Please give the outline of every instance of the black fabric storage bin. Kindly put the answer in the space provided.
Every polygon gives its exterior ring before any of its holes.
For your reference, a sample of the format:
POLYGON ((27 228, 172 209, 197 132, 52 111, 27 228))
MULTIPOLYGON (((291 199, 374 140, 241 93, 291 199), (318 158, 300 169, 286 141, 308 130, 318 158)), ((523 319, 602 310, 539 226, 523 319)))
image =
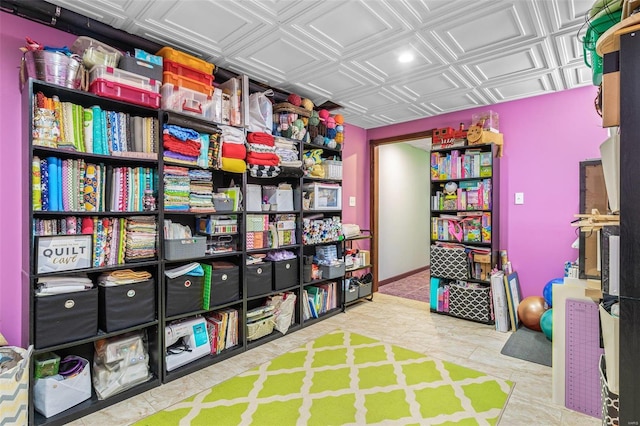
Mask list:
POLYGON ((247 296, 250 297, 269 293, 272 289, 272 266, 271 262, 262 263, 251 265, 247 265, 246 268, 247 296))
POLYGON ((34 298, 35 310, 35 347, 39 349, 85 338, 95 336, 98 330, 98 289, 94 288, 85 291, 45 296, 34 298))
POLYGON ((298 258, 291 259, 272 262, 273 278, 273 290, 280 290, 291 287, 299 283, 299 262, 298 258))
POLYGON ((199 311, 202 309, 203 285, 203 276, 198 276, 183 275, 175 278, 166 277, 166 291, 165 308, 166 316, 172 316, 190 312, 199 311))
POLYGON ((123 329, 155 320, 156 304, 154 279, 143 281, 144 282, 110 286, 99 286, 99 325, 100 329, 106 332, 110 332, 123 329))
POLYGON ((239 267, 237 266, 231 268, 217 269, 212 270, 211 279, 211 286, 209 307, 212 308, 217 305, 238 300, 240 299, 240 276, 239 267))

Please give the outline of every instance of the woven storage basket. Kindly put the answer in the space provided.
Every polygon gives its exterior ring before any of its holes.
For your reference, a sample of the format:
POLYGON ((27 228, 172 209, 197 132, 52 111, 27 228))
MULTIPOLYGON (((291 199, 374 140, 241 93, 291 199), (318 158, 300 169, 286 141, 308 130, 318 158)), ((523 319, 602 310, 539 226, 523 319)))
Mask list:
POLYGON ((275 104, 273 106, 273 113, 284 112, 295 113, 301 116, 309 118, 311 114, 309 110, 299 107, 287 102, 275 104))
POLYGON ((275 323, 272 316, 260 320, 253 323, 247 324, 247 340, 252 341, 268 335, 272 333, 274 328, 275 323))

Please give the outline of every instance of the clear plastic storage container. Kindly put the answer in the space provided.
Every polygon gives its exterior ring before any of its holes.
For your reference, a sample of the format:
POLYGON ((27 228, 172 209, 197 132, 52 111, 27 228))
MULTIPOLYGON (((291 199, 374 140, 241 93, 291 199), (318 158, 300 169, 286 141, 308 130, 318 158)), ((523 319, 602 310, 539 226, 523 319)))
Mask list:
POLYGON ((104 65, 106 66, 117 67, 120 59, 123 55, 120 51, 106 44, 85 36, 81 36, 74 42, 71 48, 72 52, 83 57, 83 64, 89 69, 97 65, 104 65))
POLYGON ((161 88, 162 102, 162 109, 175 111, 181 113, 193 115, 206 120, 213 121, 214 114, 216 108, 220 109, 221 105, 216 105, 213 100, 212 97, 200 92, 192 90, 169 83, 164 83, 161 88))
POLYGON ((95 65, 90 71, 90 84, 97 80, 104 80, 119 84, 137 88, 137 89, 160 94, 161 82, 144 76, 116 68, 100 65, 95 65))

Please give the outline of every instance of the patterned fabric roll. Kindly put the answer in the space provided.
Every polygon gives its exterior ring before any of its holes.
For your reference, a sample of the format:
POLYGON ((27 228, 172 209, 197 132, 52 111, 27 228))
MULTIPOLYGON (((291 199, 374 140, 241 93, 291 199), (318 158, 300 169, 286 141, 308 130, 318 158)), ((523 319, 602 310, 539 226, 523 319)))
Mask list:
POLYGON ((42 210, 42 205, 41 182, 41 166, 40 157, 34 156, 32 160, 32 201, 33 209, 38 211, 42 210))

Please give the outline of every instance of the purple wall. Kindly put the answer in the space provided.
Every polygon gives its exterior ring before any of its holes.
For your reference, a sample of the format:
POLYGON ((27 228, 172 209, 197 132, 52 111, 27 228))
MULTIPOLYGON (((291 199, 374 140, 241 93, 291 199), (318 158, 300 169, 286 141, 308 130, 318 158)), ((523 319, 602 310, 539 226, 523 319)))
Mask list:
POLYGON ((22 55, 19 48, 25 45, 25 37, 28 36, 41 43, 54 46, 71 45, 77 37, 73 35, 26 20, 4 12, 0 12, 0 99, 2 99, 0 118, 0 133, 2 137, 0 144, 0 321, 0 330, 11 345, 26 345, 27 341, 26 336, 22 336, 22 326, 20 320, 23 316, 23 305, 21 267, 23 256, 28 256, 28 247, 23 240, 23 229, 26 225, 27 217, 23 217, 22 211, 23 197, 21 193, 21 179, 28 179, 28 171, 22 163, 22 139, 21 94, 19 90, 18 69, 22 55))
POLYGON ((343 180, 342 184, 343 188, 343 223, 350 223, 357 224, 363 229, 370 229, 369 200, 370 179, 369 148, 366 130, 359 127, 346 124, 345 129, 345 141, 342 154, 343 168, 343 180), (356 196, 356 207, 350 207, 348 202, 350 196, 356 196))
POLYGON ((505 140, 504 156, 501 160, 500 204, 500 247, 507 250, 514 269, 518 272, 524 296, 541 295, 543 287, 551 278, 563 276, 564 261, 577 259, 579 251, 569 247, 578 235, 570 223, 579 209, 579 162, 586 159, 599 158, 599 144, 607 138, 607 131, 601 127, 601 120, 592 107, 597 88, 590 86, 577 89, 462 111, 367 131, 368 140, 385 138, 442 127, 457 127, 461 122, 470 125, 472 113, 491 109, 499 113, 500 128, 505 140), (524 192, 524 205, 514 205, 514 192, 524 192))
MULTIPOLYGON (((564 260, 576 260, 578 252, 569 247, 576 235, 570 223, 578 209, 578 161, 599 157, 598 144, 606 138, 606 133, 593 109, 594 87, 579 89, 495 105, 490 108, 500 113, 500 125, 506 141, 505 155, 502 160, 501 203, 501 247, 506 248, 522 283, 524 295, 540 295, 543 287, 549 279, 562 275, 564 260), (513 192, 525 192, 524 206, 513 206, 513 192)), ((22 138, 21 97, 18 87, 18 67, 25 35, 47 45, 71 45, 77 37, 0 11, 0 94, 2 101, 0 119, 0 201, 0 330, 12 345, 25 345, 20 320, 23 316, 21 278, 22 257, 28 256, 28 246, 23 244, 22 231, 27 224, 20 210, 24 204, 18 177, 27 178, 28 171, 22 163, 22 138)), ((446 126, 456 126, 460 121, 469 124, 471 112, 489 109, 484 107, 367 131, 355 126, 345 125, 346 139, 343 154, 343 219, 345 223, 357 223, 363 228, 370 228, 369 190, 370 182, 368 141, 446 126), (357 207, 348 207, 349 196, 356 196, 357 207)))

